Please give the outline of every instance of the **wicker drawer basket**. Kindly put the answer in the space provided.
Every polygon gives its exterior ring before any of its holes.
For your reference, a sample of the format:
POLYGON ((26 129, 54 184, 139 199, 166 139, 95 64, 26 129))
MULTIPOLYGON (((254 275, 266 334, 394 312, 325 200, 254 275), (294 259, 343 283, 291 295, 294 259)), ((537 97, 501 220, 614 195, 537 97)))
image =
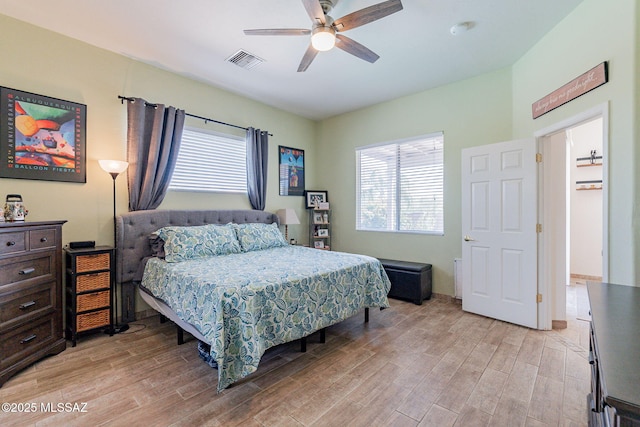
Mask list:
POLYGON ((75 329, 79 332, 103 326, 107 326, 110 324, 109 315, 109 309, 99 311, 77 315, 76 320, 77 328, 75 329))
POLYGON ((76 282, 76 292, 84 292, 92 290, 110 288, 110 272, 103 272, 101 273, 90 274, 78 276, 76 282))
POLYGON ((110 299, 110 291, 108 290, 106 291, 96 292, 88 294, 78 295, 77 298, 77 312, 82 312, 104 307, 109 307, 110 299))
POLYGON ((82 255, 77 257, 76 262, 76 273, 80 273, 90 271, 105 270, 110 268, 110 253, 100 253, 102 254, 88 255, 82 255))

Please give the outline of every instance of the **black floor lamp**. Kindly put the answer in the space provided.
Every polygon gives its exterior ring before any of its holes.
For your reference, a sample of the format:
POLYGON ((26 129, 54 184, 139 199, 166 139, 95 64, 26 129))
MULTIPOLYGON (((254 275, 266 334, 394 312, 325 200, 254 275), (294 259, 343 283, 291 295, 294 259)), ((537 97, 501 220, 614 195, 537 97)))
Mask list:
MULTIPOLYGON (((120 174, 126 170, 128 166, 128 162, 115 160, 99 160, 100 167, 112 176, 113 182, 113 240, 116 253, 118 249, 116 245, 116 179, 120 174)), ((117 285, 114 278, 112 278, 114 299, 115 313, 115 319, 113 319, 112 332, 115 333, 120 333, 129 329, 128 323, 118 324, 118 308, 117 285)), ((117 262, 112 269, 117 276, 116 266, 117 268, 117 262)))

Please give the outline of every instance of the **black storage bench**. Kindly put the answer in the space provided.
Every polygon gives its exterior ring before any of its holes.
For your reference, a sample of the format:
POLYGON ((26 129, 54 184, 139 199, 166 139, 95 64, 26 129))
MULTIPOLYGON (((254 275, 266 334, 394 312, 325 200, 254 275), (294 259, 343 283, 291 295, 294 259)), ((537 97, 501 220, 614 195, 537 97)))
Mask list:
POLYGON ((410 262, 385 259, 379 259, 381 262, 390 280, 392 286, 388 296, 394 298, 409 300, 420 306, 424 299, 430 299, 432 292, 432 265, 425 263, 410 262))

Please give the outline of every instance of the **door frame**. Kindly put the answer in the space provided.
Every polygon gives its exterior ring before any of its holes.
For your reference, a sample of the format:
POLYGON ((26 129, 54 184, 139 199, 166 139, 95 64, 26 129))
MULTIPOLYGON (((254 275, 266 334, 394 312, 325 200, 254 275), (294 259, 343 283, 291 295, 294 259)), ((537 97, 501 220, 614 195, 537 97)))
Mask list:
MULTIPOLYGON (((608 184, 609 108, 608 101, 583 112, 552 125, 534 132, 534 136, 538 152, 541 152, 544 138, 561 131, 601 117, 603 124, 602 129, 603 185, 602 210, 603 208, 602 247, 602 266, 603 282, 607 282, 609 274, 609 262, 608 233, 609 225, 608 214, 609 210, 608 205, 608 184)), ((544 153, 543 162, 538 164, 538 222, 542 224, 543 232, 538 235, 538 288, 543 297, 542 302, 538 304, 538 329, 552 330, 554 308, 558 303, 557 289, 554 289, 553 271, 545 263, 545 254, 554 253, 556 240, 550 238, 544 239, 545 224, 541 221, 550 215, 549 208, 545 203, 544 182, 544 153), (552 298, 555 294, 556 298, 552 298)))

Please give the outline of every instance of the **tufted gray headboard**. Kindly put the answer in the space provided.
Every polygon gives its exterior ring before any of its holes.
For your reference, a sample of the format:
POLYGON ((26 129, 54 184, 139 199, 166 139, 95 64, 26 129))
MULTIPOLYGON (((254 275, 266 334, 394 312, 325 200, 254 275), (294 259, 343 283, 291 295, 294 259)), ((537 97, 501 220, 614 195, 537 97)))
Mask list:
POLYGON ((254 210, 147 210, 124 213, 116 218, 116 243, 117 247, 116 264, 116 282, 120 284, 132 282, 138 267, 144 258, 152 255, 151 248, 149 244, 149 235, 160 228, 166 226, 176 226, 237 223, 279 223, 277 215, 269 212, 254 210))

